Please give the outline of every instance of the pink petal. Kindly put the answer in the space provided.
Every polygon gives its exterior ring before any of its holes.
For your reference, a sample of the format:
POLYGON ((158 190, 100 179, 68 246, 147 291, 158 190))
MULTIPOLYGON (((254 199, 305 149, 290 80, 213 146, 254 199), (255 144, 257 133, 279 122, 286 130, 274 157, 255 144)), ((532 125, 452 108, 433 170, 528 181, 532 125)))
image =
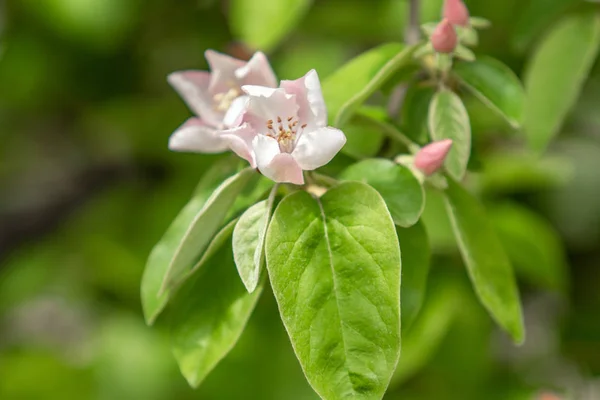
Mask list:
POLYGON ((291 154, 295 159, 303 170, 313 170, 327 164, 340 150, 344 146, 346 139, 342 131, 329 127, 319 128, 319 129, 307 132, 303 132, 297 142, 295 148, 291 154))
POLYGON ((458 43, 458 37, 456 32, 454 28, 447 19, 442 20, 435 29, 431 36, 431 41, 432 45, 435 50, 440 53, 452 53, 455 49, 458 43))
POLYGON ((246 113, 248 101, 248 96, 240 96, 233 101, 230 107, 226 113, 223 119, 223 124, 229 128, 233 128, 239 126, 242 122, 243 117, 246 113))
POLYGON ((212 98, 208 91, 209 82, 211 78, 211 74, 205 71, 198 71, 190 70, 188 71, 181 71, 170 74, 167 79, 169 83, 180 95, 192 111, 208 124, 216 127, 221 123, 222 115, 212 109, 212 98))
POLYGON ((242 124, 241 126, 226 130, 220 132, 220 136, 231 150, 239 156, 249 162, 252 168, 256 168, 256 159, 252 144, 254 137, 257 136, 256 131, 252 129, 250 125, 246 124, 242 124))
POLYGON ((431 143, 425 146, 419 151, 415 157, 414 163, 415 167, 423 171, 427 175, 431 175, 441 168, 447 155, 451 148, 452 144, 452 140, 450 139, 443 140, 431 143))
POLYGON ((319 79, 317 72, 313 69, 307 73, 304 77, 292 81, 288 80, 281 81, 281 87, 288 93, 296 95, 296 100, 299 106, 298 115, 303 122, 318 127, 324 127, 327 123, 327 111, 323 96, 319 79))
POLYGON ((208 126, 198 118, 190 118, 173 133, 169 140, 169 149, 174 151, 206 153, 219 153, 228 149, 228 144, 222 139, 217 130, 212 127, 208 126))
POLYGON ((211 50, 206 50, 205 56, 212 72, 211 80, 209 86, 209 91, 213 94, 225 92, 233 88, 236 89, 240 86, 234 72, 239 68, 243 67, 246 63, 245 61, 239 60, 228 55, 211 50))
POLYGON ((278 117, 285 128, 288 118, 296 119, 298 107, 296 103, 295 96, 288 94, 282 89, 276 89, 254 86, 243 86, 242 88, 249 96, 243 121, 249 123, 258 132, 266 133, 267 129, 267 121, 273 121, 273 125, 277 130, 278 122, 278 117))
POLYGON ((265 54, 261 52, 256 52, 244 67, 238 68, 235 72, 236 77, 238 78, 242 85, 257 85, 269 87, 277 87, 277 79, 273 71, 265 54))
POLYGON ((262 174, 276 182, 287 182, 299 185, 304 184, 302 169, 291 155, 287 153, 281 153, 277 141, 273 138, 262 135, 257 135, 253 142, 253 147, 256 155, 258 167, 262 174))
POLYGON ((462 0, 446 0, 444 6, 443 13, 443 17, 449 21, 452 25, 468 26, 469 24, 470 15, 468 10, 466 6, 462 0))

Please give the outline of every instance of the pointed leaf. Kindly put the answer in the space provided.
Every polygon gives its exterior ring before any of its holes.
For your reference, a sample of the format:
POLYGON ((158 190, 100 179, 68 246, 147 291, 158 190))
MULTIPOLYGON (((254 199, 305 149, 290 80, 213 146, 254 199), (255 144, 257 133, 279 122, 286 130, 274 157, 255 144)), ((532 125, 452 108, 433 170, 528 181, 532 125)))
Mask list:
POLYGON ((182 373, 192 387, 197 387, 212 370, 232 349, 240 337, 262 291, 262 284, 250 295, 239 280, 231 254, 232 248, 230 243, 226 243, 206 264, 203 268, 184 284, 172 301, 171 338, 171 346, 182 373))
POLYGON ((523 319, 518 291, 511 264, 482 206, 475 198, 452 179, 448 179, 448 188, 446 192, 445 202, 461 254, 465 263, 476 293, 482 303, 494 319, 519 343, 524 340, 523 319))
POLYGON ((515 129, 519 128, 522 120, 525 97, 525 93, 522 85, 519 79, 511 69, 499 61, 490 57, 483 56, 473 62, 461 63, 457 63, 453 70, 458 77, 461 83, 486 105, 505 119, 515 129))
POLYGON ((430 132, 432 139, 437 141, 445 139, 453 139, 453 144, 445 162, 445 166, 449 174, 457 180, 461 180, 465 173, 470 156, 471 146, 471 131, 469 117, 465 108, 459 97, 451 91, 446 89, 443 89, 435 94, 430 105, 428 119, 430 132))
POLYGON ((340 175, 340 179, 367 183, 378 191, 384 199, 395 224, 404 227, 408 227, 415 224, 419 219, 424 207, 424 191, 422 185, 408 168, 385 159, 368 159, 357 163, 349 167, 340 175))
POLYGON ((551 140, 560 130, 565 118, 579 96, 580 91, 596 58, 600 42, 600 14, 592 12, 568 16, 555 26, 540 44, 529 63, 525 79, 527 95, 525 110, 524 130, 533 149, 543 151, 551 140))
POLYGON ((380 195, 368 185, 356 182, 347 182, 331 189, 318 201, 305 192, 297 192, 285 198, 276 209, 267 233, 266 248, 267 266, 273 289, 283 321, 308 381, 323 399, 382 399, 399 356, 400 342, 400 253, 393 222, 380 195))

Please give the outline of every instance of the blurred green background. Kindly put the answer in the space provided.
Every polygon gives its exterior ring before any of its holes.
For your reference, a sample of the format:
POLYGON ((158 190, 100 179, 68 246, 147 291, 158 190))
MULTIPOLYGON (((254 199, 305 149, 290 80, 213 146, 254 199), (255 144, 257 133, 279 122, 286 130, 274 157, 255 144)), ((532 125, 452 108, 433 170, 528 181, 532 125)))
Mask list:
MULTIPOLYGON (((170 71, 207 68, 202 52, 209 47, 244 58, 249 54, 238 35, 253 36, 237 23, 236 0, 0 0, 0 360, 0 399, 316 399, 295 359, 271 294, 264 295, 239 344, 196 392, 190 389, 179 372, 168 346, 168 331, 145 327, 140 309, 139 283, 147 255, 192 192, 206 168, 219 157, 169 153, 167 137, 190 113, 164 79, 170 71)), ((386 399, 532 399, 544 392, 563 393, 578 399, 600 399, 600 116, 600 68, 595 66, 560 136, 541 161, 522 151, 523 137, 465 93, 474 133, 474 174, 467 182, 485 201, 518 273, 529 336, 524 346, 516 347, 499 331, 474 297, 436 196, 429 196, 425 219, 435 254, 425 306, 412 334, 405 335, 399 370, 386 399)), ((280 44, 265 43, 280 79, 295 79, 314 67, 323 78, 353 56, 384 41, 402 41, 409 2, 401 0, 316 0, 280 44)), ((491 19, 494 27, 483 32, 477 53, 498 57, 521 76, 534 46, 563 13, 591 11, 591 2, 560 0, 467 1, 472 14, 491 19)), ((441 0, 422 0, 422 22, 439 20, 441 0)), ((263 0, 265 5, 285 6, 285 0, 263 0)))

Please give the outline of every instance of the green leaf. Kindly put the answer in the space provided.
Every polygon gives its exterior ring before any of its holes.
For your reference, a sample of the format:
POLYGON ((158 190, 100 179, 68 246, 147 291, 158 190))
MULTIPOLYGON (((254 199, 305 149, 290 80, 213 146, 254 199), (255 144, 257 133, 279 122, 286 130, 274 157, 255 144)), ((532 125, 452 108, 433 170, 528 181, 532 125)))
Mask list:
POLYGON ((428 122, 428 116, 429 106, 435 93, 434 87, 424 84, 416 84, 409 87, 405 96, 400 115, 402 127, 407 136, 419 144, 427 144, 429 133, 428 122))
POLYGON ((419 219, 424 207, 424 191, 422 185, 408 168, 386 159, 367 159, 350 166, 340 175, 340 179, 367 183, 378 191, 384 199, 395 224, 405 227, 413 226, 419 219))
POLYGON ((580 91, 596 58, 600 41, 600 17, 598 13, 590 12, 585 14, 570 15, 557 24, 542 41, 529 63, 525 80, 527 95, 525 110, 524 129, 530 144, 536 151, 543 151, 551 140, 560 130, 565 118, 579 96, 580 91))
POLYGON ((355 118, 344 126, 343 130, 347 140, 341 151, 354 158, 359 159, 375 156, 381 148, 385 138, 383 134, 370 123, 366 121, 355 118))
POLYGON ((329 112, 329 121, 332 126, 340 127, 348 120, 354 111, 374 93, 398 70, 412 61, 412 54, 415 46, 407 47, 398 43, 388 43, 380 46, 362 54, 351 60, 323 82, 323 93, 329 112))
POLYGON ((179 283, 182 278, 193 264, 204 251, 219 228, 237 197, 243 190, 256 171, 249 167, 227 179, 213 192, 200 211, 194 216, 173 255, 162 284, 161 291, 165 291, 179 283))
POLYGON ((231 255, 232 249, 231 244, 227 243, 209 260, 203 268, 184 284, 172 301, 172 312, 170 325, 172 350, 184 376, 192 387, 197 387, 234 346, 240 337, 262 291, 262 284, 250 295, 240 281, 231 255))
POLYGON ((469 117, 465 108, 459 97, 451 91, 446 89, 442 89, 434 95, 429 108, 428 120, 430 132, 433 140, 452 139, 453 143, 452 147, 445 161, 445 166, 449 174, 457 180, 461 180, 465 173, 470 156, 471 146, 471 133, 469 117))
POLYGON ((524 333, 523 320, 519 295, 512 268, 504 249, 495 233, 483 207, 475 198, 452 179, 448 179, 448 186, 445 199, 446 207, 450 218, 460 251, 479 299, 499 325, 509 332, 516 342, 521 343, 524 339, 524 333))
POLYGON ((234 173, 236 169, 236 164, 227 159, 219 163, 205 174, 198 186, 192 198, 175 219, 159 242, 154 247, 148 259, 142 279, 141 288, 141 296, 144 315, 147 323, 151 325, 167 303, 169 296, 168 291, 159 295, 160 290, 166 275, 168 267, 193 218, 203 209, 207 200, 216 187, 226 178, 234 173))
POLYGON ((564 15, 569 12, 568 8, 578 2, 571 0, 530 0, 520 11, 515 25, 513 30, 511 42, 514 48, 520 52, 526 51, 530 46, 540 35, 545 30, 558 20, 560 16, 564 15))
POLYGON ((393 222, 380 195, 368 185, 356 182, 347 182, 331 189, 319 200, 302 191, 294 193, 283 199, 275 211, 267 233, 266 248, 267 267, 281 315, 297 356, 310 384, 323 399, 381 399, 397 363, 400 347, 400 252, 393 222))
POLYGON ((457 63, 453 70, 463 85, 485 104, 504 118, 515 129, 519 128, 522 121, 523 113, 523 107, 525 100, 525 93, 521 83, 512 70, 499 61, 490 57, 484 56, 478 58, 476 61, 468 63, 457 63))
POLYGON ((233 253, 236 266, 239 274, 248 292, 252 293, 256 288, 259 282, 261 273, 264 263, 264 242, 269 221, 271 214, 277 188, 275 185, 268 200, 261 201, 248 209, 240 218, 233 232, 233 253))
POLYGON ((562 291, 566 290, 568 273, 566 267, 564 250, 560 236, 548 222, 530 210, 516 204, 507 203, 492 208, 489 214, 500 239, 509 257, 515 266, 516 273, 532 284, 545 288, 562 291))
POLYGON ((232 0, 229 7, 230 27, 235 37, 254 49, 269 50, 279 44, 284 37, 290 33, 310 8, 312 0, 280 0, 276 1, 266 0, 232 0))
POLYGON ((410 327, 420 311, 422 303, 424 298, 430 265, 431 253, 428 236, 424 226, 421 221, 409 228, 397 228, 397 233, 400 244, 402 259, 402 287, 401 294, 402 326, 405 331, 410 327))

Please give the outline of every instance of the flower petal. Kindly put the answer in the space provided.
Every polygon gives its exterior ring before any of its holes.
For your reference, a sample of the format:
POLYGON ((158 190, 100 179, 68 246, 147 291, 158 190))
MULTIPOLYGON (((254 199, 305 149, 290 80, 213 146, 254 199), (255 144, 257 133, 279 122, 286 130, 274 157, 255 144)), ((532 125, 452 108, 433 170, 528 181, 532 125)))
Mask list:
POLYGON ((258 168, 263 175, 276 182, 287 182, 299 185, 304 184, 302 169, 291 155, 287 153, 281 153, 277 141, 270 137, 262 135, 257 135, 253 141, 253 146, 256 156, 258 168))
POLYGON ((246 111, 248 100, 248 96, 240 96, 233 101, 230 107, 226 113, 223 119, 223 123, 226 127, 231 128, 237 127, 241 124, 243 117, 246 111))
POLYGON ((239 68, 235 71, 235 75, 241 83, 243 85, 257 85, 269 87, 277 87, 277 79, 273 71, 265 54, 261 52, 256 52, 244 67, 239 68))
POLYGON ((231 89, 238 89, 240 86, 235 74, 236 70, 246 65, 246 62, 232 57, 222 53, 217 52, 213 50, 207 50, 205 53, 205 57, 210 67, 212 74, 209 86, 209 91, 213 94, 225 92, 231 89))
POLYGON ((254 137, 252 142, 252 146, 256 159, 257 167, 260 169, 265 167, 269 165, 275 156, 281 153, 281 151, 277 140, 271 137, 259 134, 254 137))
POLYGON ((321 88, 320 82, 317 72, 313 69, 307 73, 304 77, 292 81, 288 80, 281 81, 280 87, 284 89, 287 93, 296 95, 296 101, 299 107, 298 115, 302 122, 310 125, 314 125, 318 128, 323 127, 327 125, 327 111, 321 88))
POLYGON ((221 153, 229 148, 228 143, 220 136, 218 131, 207 125, 198 118, 189 118, 186 122, 177 129, 171 136, 169 140, 169 149, 174 151, 206 153, 221 153))
POLYGON ((288 118, 296 118, 298 107, 294 95, 287 94, 283 89, 276 89, 254 86, 243 86, 242 89, 249 95, 249 99, 243 121, 250 123, 257 132, 265 133, 267 130, 267 121, 273 121, 275 129, 277 129, 278 123, 278 118, 281 118, 283 124, 287 123, 288 118))
POLYGON ((176 90, 186 103, 191 110, 209 125, 217 127, 221 122, 222 115, 212 109, 212 97, 209 93, 208 88, 211 77, 211 74, 205 71, 199 71, 189 70, 175 72, 170 74, 167 79, 170 85, 176 90))
POLYGON ((344 145, 346 141, 345 135, 340 130, 329 127, 319 128, 319 129, 307 132, 303 132, 291 154, 295 159, 303 170, 313 170, 327 164, 339 151, 344 145))
POLYGON ((220 131, 220 136, 230 149, 239 156, 249 162, 252 168, 256 168, 256 160, 252 144, 254 137, 258 135, 256 133, 249 124, 242 124, 241 126, 223 131, 220 131))

